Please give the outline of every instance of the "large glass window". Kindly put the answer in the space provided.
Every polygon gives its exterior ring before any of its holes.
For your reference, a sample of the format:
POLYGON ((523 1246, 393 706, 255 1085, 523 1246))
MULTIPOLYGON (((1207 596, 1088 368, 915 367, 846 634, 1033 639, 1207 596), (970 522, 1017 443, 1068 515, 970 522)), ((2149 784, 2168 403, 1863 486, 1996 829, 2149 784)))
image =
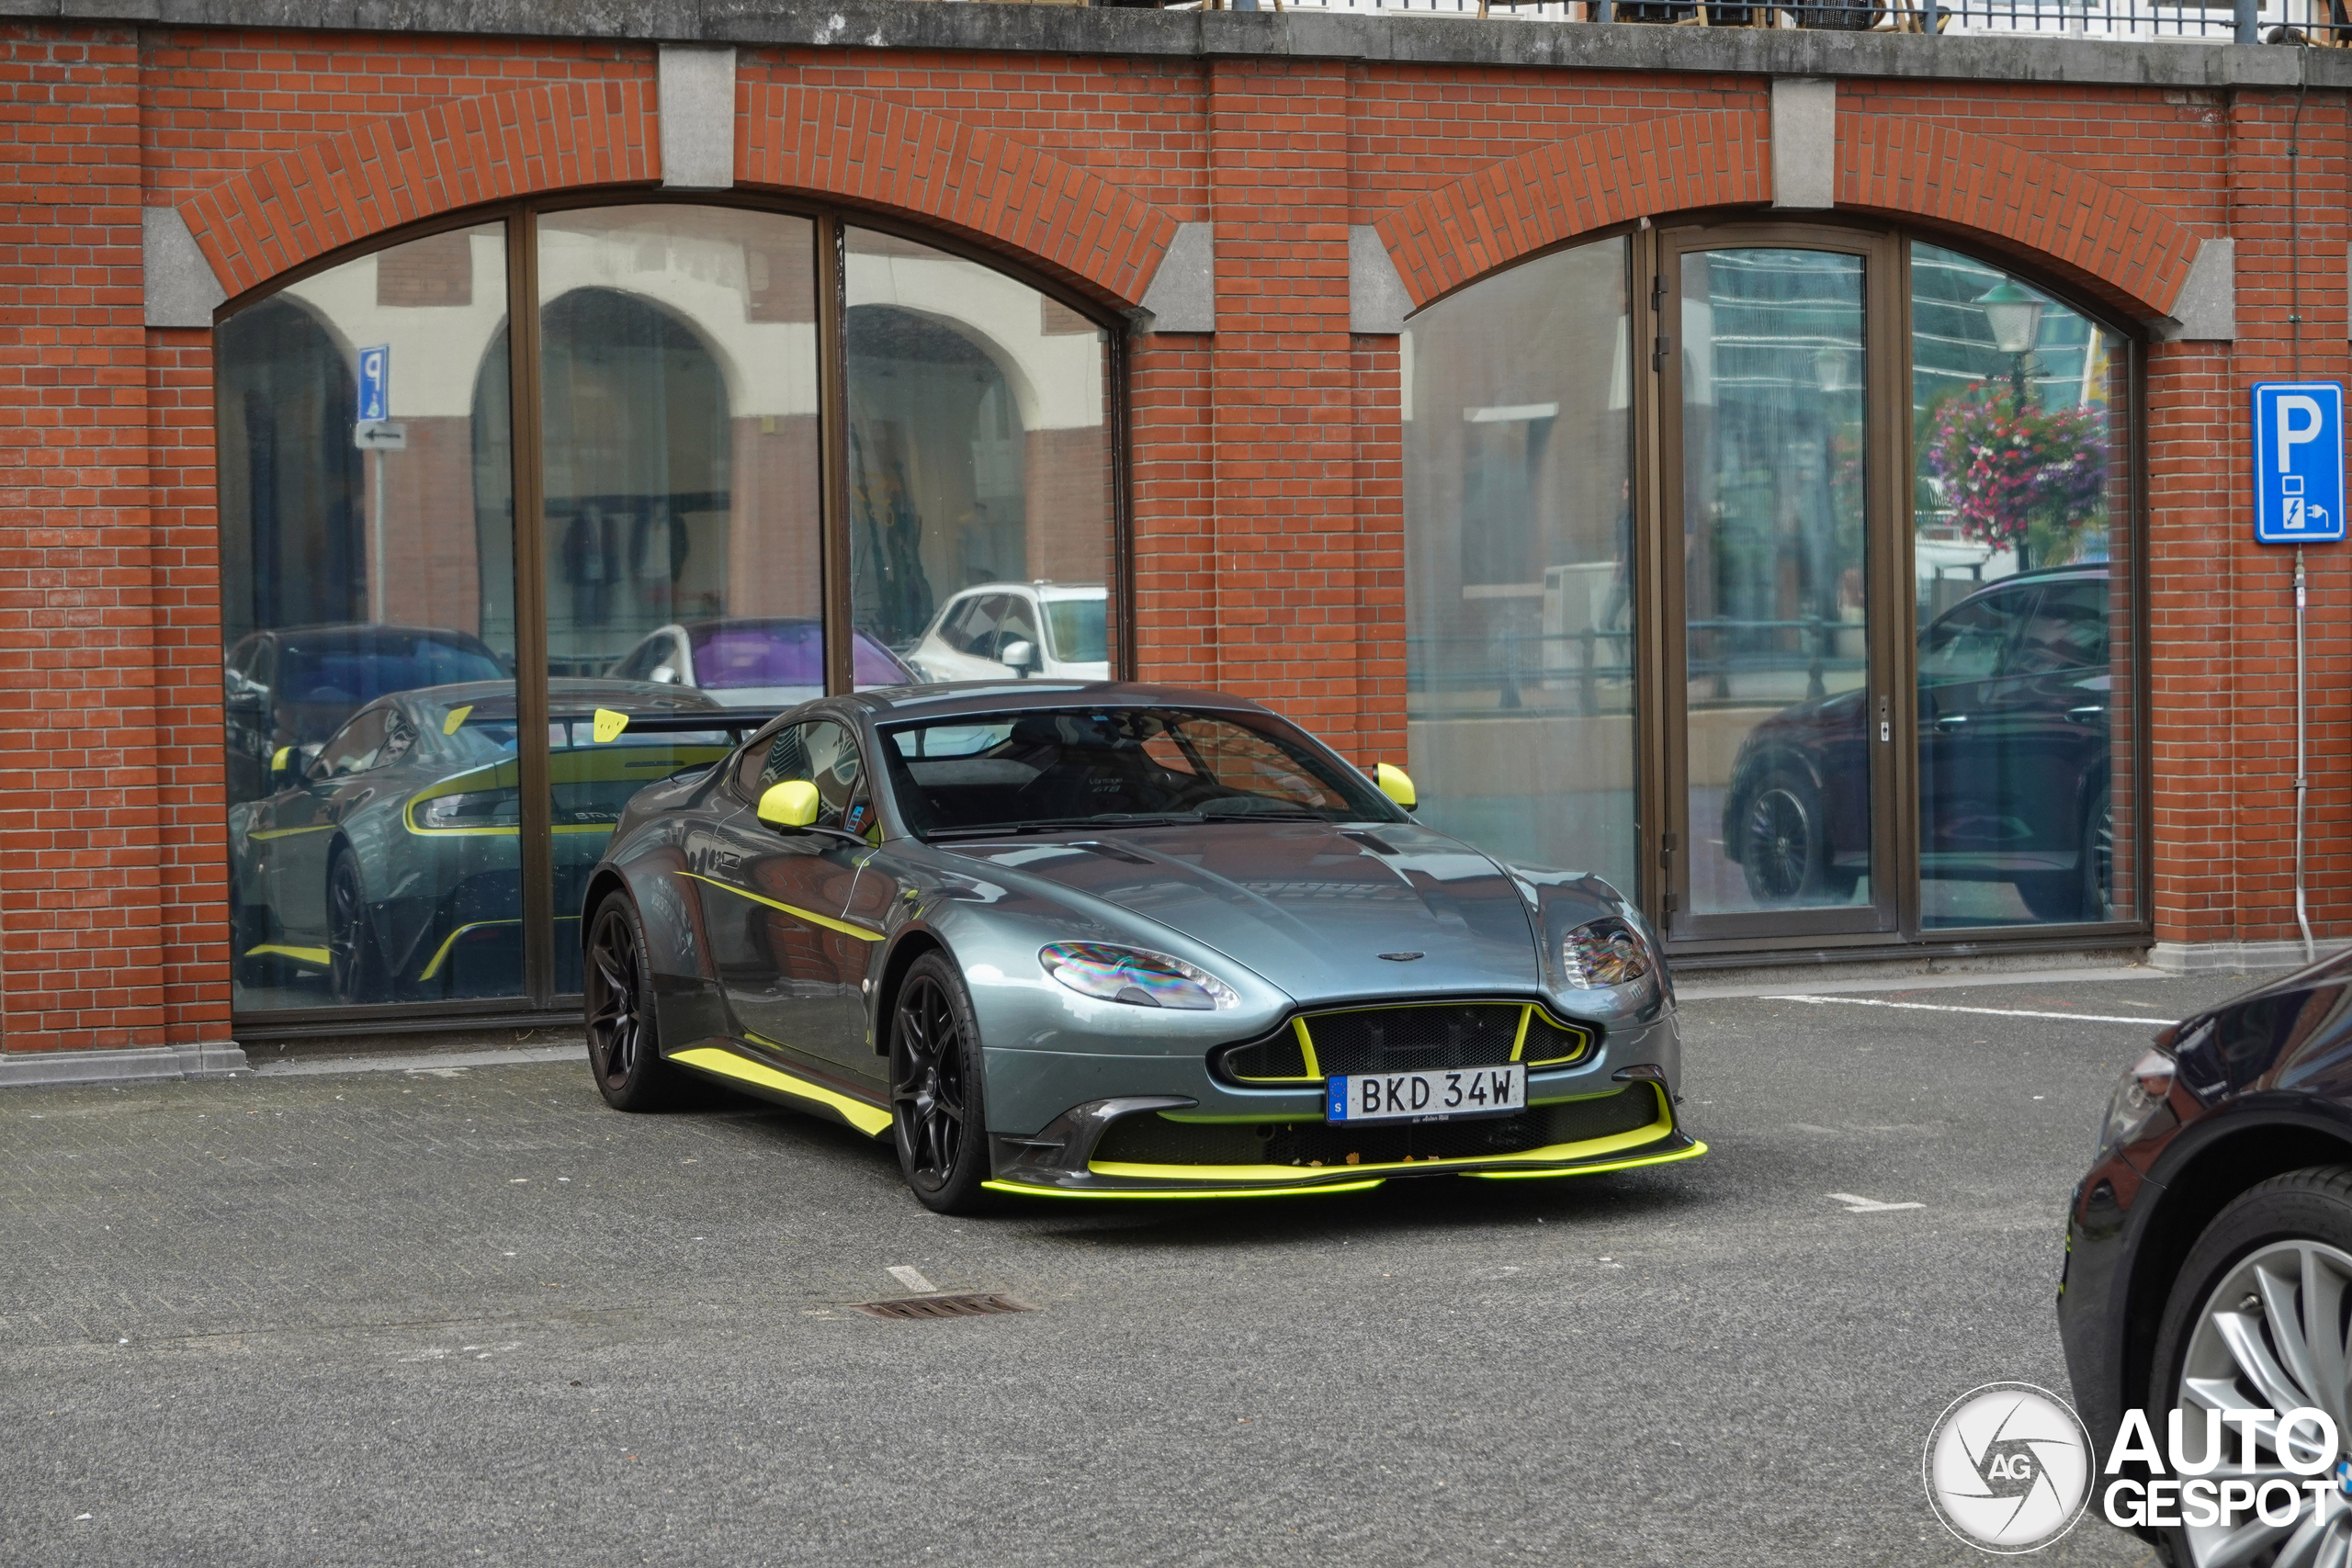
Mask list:
POLYGON ((990 672, 1107 675, 1114 651, 1112 338, 1085 315, 982 265, 816 217, 730 207, 648 203, 510 215, 393 245, 297 280, 226 317, 216 335, 232 918, 239 1012, 465 999, 544 1007, 579 987, 578 900, 622 809, 639 787, 721 755, 749 726, 826 690, 831 668, 865 687, 921 680, 918 650, 952 609, 963 640, 936 636, 940 679, 990 672), (519 325, 509 321, 510 244, 529 234, 537 297, 519 325), (821 479, 832 442, 850 463, 831 514, 821 479), (517 365, 538 394, 514 430, 517 365), (534 592, 517 592, 517 562, 539 562, 534 592), (819 343, 826 321, 843 333, 830 356, 819 343), (855 625, 828 610, 844 588, 855 625))
POLYGON ((503 225, 491 224, 413 241, 303 278, 223 322, 218 335, 217 405, 234 1006, 248 1010, 388 1000, 397 976, 411 995, 496 997, 520 992, 514 828, 421 835, 407 810, 413 797, 467 765, 479 736, 444 729, 448 712, 507 705, 510 745, 514 655, 510 412, 502 371, 507 262, 503 225), (453 935, 470 927, 510 938, 489 951, 450 947, 453 935))
POLYGON ((1917 769, 1922 924, 1947 927, 2132 919, 2135 912, 2129 856, 2117 859, 2118 828, 2132 821, 2131 555, 2119 523, 2129 512, 2120 440, 2128 361, 2123 341, 2062 303, 1976 260, 1924 243, 1911 246, 1915 567, 1919 636, 1917 769))
MULTIPOLYGON (((844 248, 853 619, 863 637, 893 650, 930 680, 996 679, 1037 673, 1073 679, 1108 679, 1114 480, 1108 402, 1110 334, 1053 299, 980 265, 897 236, 850 228, 844 248)), ((888 671, 859 669, 859 685, 884 683, 888 671)))
POLYGON ((1415 317, 1403 340, 1407 534, 1407 689, 1409 757, 1425 821, 1518 861, 1600 873, 1629 889, 1634 886, 1634 590, 1625 245, 1618 241, 1556 254, 1512 270, 1415 317))

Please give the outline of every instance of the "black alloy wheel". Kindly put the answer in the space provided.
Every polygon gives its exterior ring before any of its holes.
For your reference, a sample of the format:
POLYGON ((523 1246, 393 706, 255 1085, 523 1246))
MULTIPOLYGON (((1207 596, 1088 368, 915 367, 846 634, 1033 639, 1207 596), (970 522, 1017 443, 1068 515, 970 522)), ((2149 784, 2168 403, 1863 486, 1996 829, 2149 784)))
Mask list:
POLYGON ((676 1071, 660 1056, 658 1019, 650 983, 650 968, 633 902, 617 891, 603 899, 591 921, 582 990, 585 1031, 590 1064, 601 1095, 610 1106, 628 1112, 659 1109, 673 1098, 676 1071))
POLYGON ((989 1173, 979 1068, 979 1041, 972 1010, 956 966, 944 953, 933 952, 916 960, 899 990, 891 1015, 890 1040, 894 1139, 904 1176, 920 1201, 943 1213, 973 1213, 993 1205, 982 1184, 989 1173))
POLYGON ((346 1006, 384 1001, 388 990, 380 952, 375 935, 356 855, 345 849, 334 854, 328 874, 327 904, 331 991, 336 1001, 346 1006))
POLYGON ((1769 774, 1744 811, 1741 825, 1744 841, 1741 867, 1750 894, 1760 905, 1772 906, 1816 900, 1823 892, 1835 892, 1824 872, 1827 855, 1821 797, 1809 780, 1783 767, 1769 774))

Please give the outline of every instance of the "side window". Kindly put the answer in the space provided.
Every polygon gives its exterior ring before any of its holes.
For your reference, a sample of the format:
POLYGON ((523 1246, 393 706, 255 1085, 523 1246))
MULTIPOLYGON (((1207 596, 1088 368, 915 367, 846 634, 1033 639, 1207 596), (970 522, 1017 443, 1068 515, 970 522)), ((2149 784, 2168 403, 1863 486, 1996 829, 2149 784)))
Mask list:
POLYGON ((992 658, 997 641, 997 624, 1005 604, 1004 595, 993 594, 975 599, 962 618, 955 641, 958 651, 982 658, 992 658))
POLYGON ((1006 600, 1000 622, 998 642, 990 656, 1000 658, 1004 645, 1015 640, 1027 640, 1037 651, 1037 657, 1042 657, 1042 648, 1037 628, 1035 606, 1024 595, 1012 595, 1006 600))
POLYGON ((2010 665, 2010 673, 2028 675, 2108 666, 2108 594, 2104 581, 2054 584, 2046 590, 2025 626, 2010 665))
POLYGON ((1962 603, 1932 624, 1922 636, 1918 662, 1918 684, 1931 686, 1990 679, 2003 672, 2006 651, 2033 595, 2030 591, 1995 592, 1962 603))
POLYGON ((789 727, 779 732, 763 750, 747 755, 740 779, 743 794, 755 803, 775 784, 804 779, 816 784, 820 803, 816 826, 864 832, 873 816, 859 753, 846 728, 833 721, 820 720, 789 727), (848 826, 854 814, 858 825, 848 826))
POLYGON ((389 767, 406 758, 416 747, 417 732, 405 716, 394 710, 387 721, 384 742, 372 766, 377 767, 389 767))
POLYGON ((642 681, 648 679, 652 669, 661 662, 668 648, 668 638, 657 637, 643 641, 611 671, 613 678, 642 681))
POLYGON ((341 778, 376 766, 384 746, 390 714, 388 709, 372 708, 354 716, 324 744, 313 767, 312 776, 322 779, 341 778))

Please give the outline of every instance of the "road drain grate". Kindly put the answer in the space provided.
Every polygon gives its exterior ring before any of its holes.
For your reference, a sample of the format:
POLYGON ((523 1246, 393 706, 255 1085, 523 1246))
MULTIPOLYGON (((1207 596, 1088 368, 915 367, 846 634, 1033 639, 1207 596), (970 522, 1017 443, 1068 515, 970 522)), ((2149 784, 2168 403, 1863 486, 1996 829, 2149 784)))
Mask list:
POLYGON ((854 1310, 875 1317, 902 1320, 935 1320, 1029 1311, 1034 1310, 1002 1294, 963 1293, 937 1295, 855 1304, 854 1310))

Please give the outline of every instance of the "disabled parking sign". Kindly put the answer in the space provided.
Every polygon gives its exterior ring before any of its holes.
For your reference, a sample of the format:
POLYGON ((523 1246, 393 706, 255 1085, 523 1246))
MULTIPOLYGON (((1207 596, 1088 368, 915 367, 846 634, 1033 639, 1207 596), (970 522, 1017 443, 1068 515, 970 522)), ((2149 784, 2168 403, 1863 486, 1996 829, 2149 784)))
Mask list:
POLYGON ((2257 383, 2252 390, 2256 491, 2256 539, 2263 544, 2301 544, 2341 541, 2346 537, 2345 514, 2343 393, 2338 383, 2257 383))

